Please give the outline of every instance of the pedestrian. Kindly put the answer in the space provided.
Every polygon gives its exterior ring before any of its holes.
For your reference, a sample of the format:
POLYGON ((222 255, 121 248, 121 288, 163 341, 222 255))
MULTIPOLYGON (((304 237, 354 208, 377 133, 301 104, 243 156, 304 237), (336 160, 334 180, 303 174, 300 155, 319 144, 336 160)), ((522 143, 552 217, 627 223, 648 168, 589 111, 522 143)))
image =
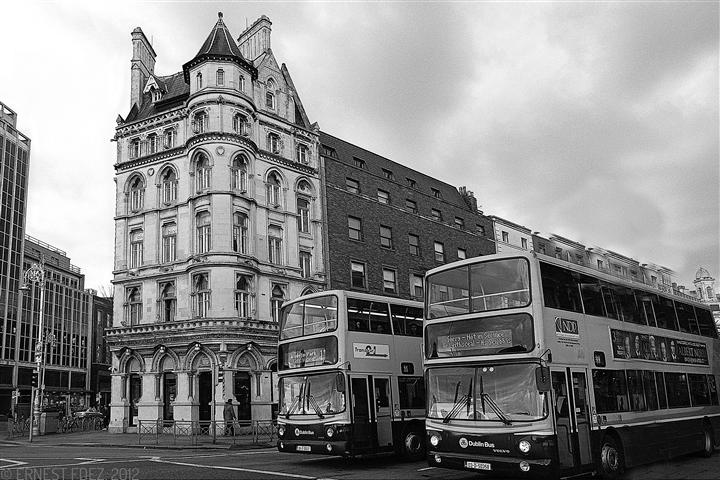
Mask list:
POLYGON ((224 407, 223 415, 225 424, 225 431, 224 433, 226 436, 235 434, 234 425, 236 418, 235 410, 230 397, 226 403, 224 407))

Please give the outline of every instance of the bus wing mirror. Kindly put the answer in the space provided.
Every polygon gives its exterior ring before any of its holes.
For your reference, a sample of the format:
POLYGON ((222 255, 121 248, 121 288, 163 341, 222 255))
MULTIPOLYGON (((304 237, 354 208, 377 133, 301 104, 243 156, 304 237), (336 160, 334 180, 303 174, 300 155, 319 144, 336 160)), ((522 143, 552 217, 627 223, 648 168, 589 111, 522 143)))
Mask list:
POLYGON ((537 388, 539 392, 547 392, 551 390, 550 371, 549 367, 542 366, 538 366, 535 370, 537 388))
POLYGON ((345 378, 343 374, 339 372, 336 376, 336 389, 338 392, 345 393, 345 378))

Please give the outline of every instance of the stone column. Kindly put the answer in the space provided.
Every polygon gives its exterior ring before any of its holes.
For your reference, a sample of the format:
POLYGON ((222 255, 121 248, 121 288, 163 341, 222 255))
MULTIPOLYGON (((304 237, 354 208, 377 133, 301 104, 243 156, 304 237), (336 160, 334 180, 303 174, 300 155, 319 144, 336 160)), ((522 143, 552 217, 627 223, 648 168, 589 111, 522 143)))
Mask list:
POLYGON ((129 404, 127 400, 127 374, 123 373, 111 373, 111 390, 110 413, 110 422, 107 430, 112 433, 125 433, 128 424, 129 410, 129 404))
POLYGON ((141 374, 142 376, 142 395, 138 404, 138 420, 145 422, 157 422, 158 419, 162 419, 162 403, 159 398, 159 392, 157 389, 157 381, 158 373, 154 372, 145 372, 141 374))
POLYGON ((177 393, 174 405, 173 415, 176 421, 198 421, 198 413, 197 404, 194 400, 194 387, 193 389, 194 376, 191 371, 176 370, 177 378, 177 393))

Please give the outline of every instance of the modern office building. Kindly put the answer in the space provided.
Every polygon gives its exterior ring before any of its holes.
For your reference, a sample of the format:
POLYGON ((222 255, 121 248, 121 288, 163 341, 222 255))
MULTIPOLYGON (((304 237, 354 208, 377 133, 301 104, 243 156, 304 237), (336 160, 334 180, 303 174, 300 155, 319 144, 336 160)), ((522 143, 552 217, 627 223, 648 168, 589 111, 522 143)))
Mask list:
POLYGON ((320 136, 324 178, 324 194, 327 206, 328 258, 328 275, 330 288, 358 290, 374 294, 420 300, 423 296, 423 276, 427 270, 445 263, 495 252, 495 246, 492 240, 492 221, 479 210, 473 193, 462 187, 457 189, 453 186, 321 131, 320 136))
MULTIPOLYGON (((89 315, 92 308, 92 295, 84 290, 84 276, 79 268, 71 263, 66 252, 26 234, 23 262, 23 271, 27 271, 33 264, 42 264, 44 271, 44 306, 42 310, 44 319, 45 357, 44 375, 40 377, 40 384, 44 385, 43 408, 55 408, 68 412, 82 410, 89 406, 92 395, 89 379, 90 363, 91 328, 89 315)), ((40 283, 28 283, 21 296, 22 308, 18 318, 16 345, 17 388, 20 392, 19 415, 29 415, 32 374, 36 366, 35 357, 40 311, 40 283)))
POLYGON ((19 322, 19 290, 23 277, 22 263, 31 140, 17 129, 17 114, 0 101, 0 415, 10 412, 17 403, 29 403, 29 391, 18 389, 19 322))
POLYGON ((105 329, 112 327, 113 315, 113 299, 99 296, 95 290, 87 289, 88 293, 91 297, 91 310, 90 314, 91 336, 90 352, 91 360, 89 389, 94 394, 89 403, 96 407, 109 408, 111 391, 111 353, 105 337, 105 329))
POLYGON ((190 56, 179 72, 164 76, 155 72, 156 53, 140 27, 132 32, 131 88, 130 113, 117 122, 116 204, 113 327, 106 336, 113 356, 110 431, 128 431, 140 420, 208 421, 222 418, 223 403, 230 397, 238 404, 240 420, 270 419, 277 404, 274 376, 279 309, 285 300, 323 287, 326 283, 320 188, 317 125, 310 123, 286 66, 278 64, 271 48, 271 21, 264 15, 238 37, 236 44, 221 14, 195 56, 190 56))

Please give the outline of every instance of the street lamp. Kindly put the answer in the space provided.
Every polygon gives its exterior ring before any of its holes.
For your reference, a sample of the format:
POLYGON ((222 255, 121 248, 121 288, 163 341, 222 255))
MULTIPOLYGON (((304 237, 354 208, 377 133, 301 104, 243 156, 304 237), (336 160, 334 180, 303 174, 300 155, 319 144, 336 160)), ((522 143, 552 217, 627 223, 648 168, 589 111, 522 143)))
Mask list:
MULTIPOLYGON (((33 386, 32 395, 33 416, 32 425, 29 432, 29 442, 32 442, 33 436, 40 434, 40 404, 44 388, 44 318, 44 296, 45 278, 44 259, 42 254, 39 263, 33 263, 29 269, 24 273, 24 282, 20 289, 26 292, 30 290, 30 284, 37 284, 40 290, 39 299, 39 309, 38 336, 35 348, 35 358, 37 382, 37 386, 33 386)), ((30 325, 33 323, 31 318, 30 325)))

